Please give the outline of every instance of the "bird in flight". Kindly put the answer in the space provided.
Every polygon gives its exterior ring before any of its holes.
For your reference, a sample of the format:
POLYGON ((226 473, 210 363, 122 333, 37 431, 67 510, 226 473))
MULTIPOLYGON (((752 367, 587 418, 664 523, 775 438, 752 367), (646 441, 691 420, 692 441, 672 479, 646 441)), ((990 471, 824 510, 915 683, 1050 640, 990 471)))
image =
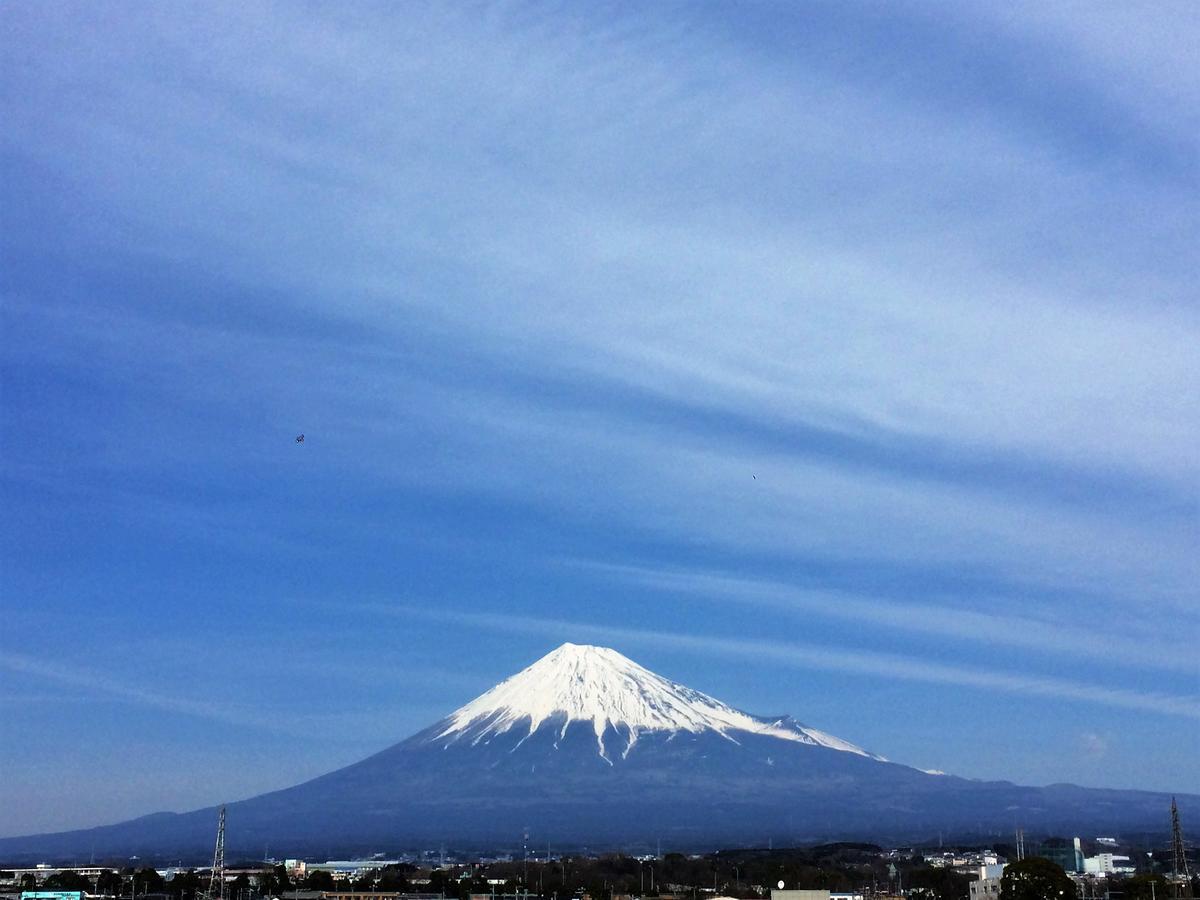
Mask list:
POLYGON ((305 440, 305 435, 302 433, 295 437, 295 443, 303 443, 305 440))

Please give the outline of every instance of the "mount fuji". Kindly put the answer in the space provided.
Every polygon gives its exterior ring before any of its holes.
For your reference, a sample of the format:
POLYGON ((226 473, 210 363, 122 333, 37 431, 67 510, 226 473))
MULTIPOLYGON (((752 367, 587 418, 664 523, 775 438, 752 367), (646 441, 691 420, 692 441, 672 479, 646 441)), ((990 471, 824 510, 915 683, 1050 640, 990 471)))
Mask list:
MULTIPOLYGON (((1009 834, 1014 826, 1067 833, 1088 828, 1112 832, 1163 828, 1171 796, 1140 791, 1089 789, 1063 784, 1039 788, 970 780, 905 766, 789 718, 754 716, 651 672, 612 649, 566 644, 412 737, 366 759, 297 786, 228 804, 227 841, 232 851, 255 852, 267 844, 293 854, 355 852, 450 843, 480 847, 513 846, 527 833, 538 843, 598 848, 652 844, 656 839, 687 848, 851 838, 919 839, 940 832, 965 835, 1009 834)), ((0 840, 0 860, 59 858, 85 854, 202 859, 211 849, 215 807, 182 814, 161 813, 94 829, 0 840)), ((1180 810, 1200 816, 1200 796, 1179 796, 1180 810)))
POLYGON ((567 643, 456 711, 434 729, 432 741, 446 747, 465 739, 473 745, 500 737, 517 728, 522 735, 510 753, 545 727, 556 730, 561 741, 573 725, 588 723, 595 732, 598 757, 613 766, 610 752, 618 752, 622 759, 627 758, 642 734, 692 735, 717 734, 736 744, 736 735, 764 735, 809 745, 825 747, 886 761, 850 743, 784 718, 771 720, 750 716, 702 693, 665 679, 611 649, 567 643))

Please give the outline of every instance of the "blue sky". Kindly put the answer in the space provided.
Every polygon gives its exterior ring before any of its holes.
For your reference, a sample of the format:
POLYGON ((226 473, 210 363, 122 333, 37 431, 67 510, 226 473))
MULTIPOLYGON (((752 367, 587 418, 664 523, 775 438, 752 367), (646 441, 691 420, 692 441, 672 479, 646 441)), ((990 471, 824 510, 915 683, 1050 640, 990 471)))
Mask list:
POLYGON ((968 776, 1200 792, 1199 314, 1200 14, 1194 4, 809 4, 7 4, 0 13, 1 503, 0 765, 6 787, 0 834, 75 827, 248 796, 347 764, 419 729, 566 640, 608 644, 657 671, 755 713, 785 713, 900 761, 968 776))

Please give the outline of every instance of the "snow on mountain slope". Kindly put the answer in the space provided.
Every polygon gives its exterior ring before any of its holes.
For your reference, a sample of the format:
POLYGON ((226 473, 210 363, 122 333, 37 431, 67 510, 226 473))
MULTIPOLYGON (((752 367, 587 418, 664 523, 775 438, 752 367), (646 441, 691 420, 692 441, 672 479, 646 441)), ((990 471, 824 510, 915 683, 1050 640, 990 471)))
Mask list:
POLYGON ((531 736, 550 719, 560 723, 560 738, 571 722, 590 722, 596 735, 599 753, 606 761, 610 759, 604 740, 609 727, 625 738, 621 756, 628 756, 642 732, 715 732, 737 744, 737 732, 756 734, 848 752, 879 760, 884 759, 845 741, 786 719, 770 720, 751 716, 704 694, 657 675, 610 648, 565 643, 530 666, 452 713, 431 740, 444 741, 446 746, 468 735, 474 744, 523 725, 531 736))

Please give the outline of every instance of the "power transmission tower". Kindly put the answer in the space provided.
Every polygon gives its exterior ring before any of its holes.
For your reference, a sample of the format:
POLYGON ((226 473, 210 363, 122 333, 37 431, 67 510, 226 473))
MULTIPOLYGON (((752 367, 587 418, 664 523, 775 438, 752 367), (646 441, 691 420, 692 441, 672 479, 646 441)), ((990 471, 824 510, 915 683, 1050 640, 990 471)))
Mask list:
POLYGON ((1190 874, 1188 869, 1179 816, 1176 801, 1173 796, 1171 807, 1172 831, 1172 850, 1173 854, 1172 877, 1175 887, 1175 893, 1177 897, 1183 897, 1190 893, 1190 874))
POLYGON ((225 900, 225 880, 224 876, 225 862, 225 831, 226 809, 223 804, 220 809, 214 855, 207 895, 208 900, 225 900))

